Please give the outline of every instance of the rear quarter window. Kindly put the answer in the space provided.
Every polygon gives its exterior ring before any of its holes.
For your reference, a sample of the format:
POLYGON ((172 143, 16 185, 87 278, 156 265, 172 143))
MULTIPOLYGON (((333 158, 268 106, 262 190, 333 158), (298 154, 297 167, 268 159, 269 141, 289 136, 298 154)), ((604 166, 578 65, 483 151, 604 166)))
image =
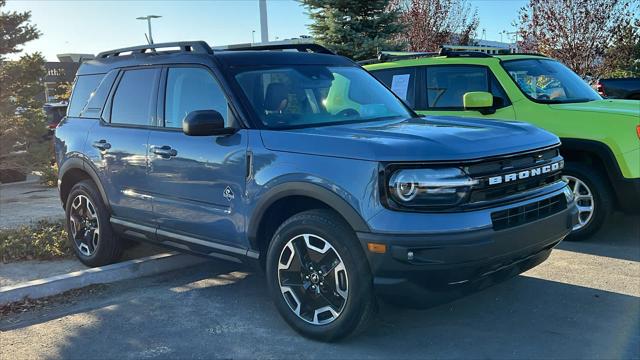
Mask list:
POLYGON ((104 74, 98 74, 94 75, 85 75, 77 76, 74 84, 67 114, 70 117, 80 117, 81 113, 91 96, 92 92, 94 92, 100 83, 104 76, 104 74))
POLYGON ((382 82, 398 96, 412 107, 416 105, 415 101, 416 97, 415 91, 416 77, 417 71, 415 67, 404 67, 402 68, 397 68, 373 71, 371 72, 376 78, 382 82))

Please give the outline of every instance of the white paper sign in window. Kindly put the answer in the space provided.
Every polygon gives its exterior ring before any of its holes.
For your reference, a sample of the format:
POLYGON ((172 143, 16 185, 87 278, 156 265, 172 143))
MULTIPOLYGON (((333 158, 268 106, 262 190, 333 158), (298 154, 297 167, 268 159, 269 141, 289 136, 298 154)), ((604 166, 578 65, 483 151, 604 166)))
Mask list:
POLYGON ((410 74, 400 74, 398 75, 394 75, 392 79, 391 89, 396 95, 404 100, 407 100, 407 94, 409 83, 410 78, 410 74))

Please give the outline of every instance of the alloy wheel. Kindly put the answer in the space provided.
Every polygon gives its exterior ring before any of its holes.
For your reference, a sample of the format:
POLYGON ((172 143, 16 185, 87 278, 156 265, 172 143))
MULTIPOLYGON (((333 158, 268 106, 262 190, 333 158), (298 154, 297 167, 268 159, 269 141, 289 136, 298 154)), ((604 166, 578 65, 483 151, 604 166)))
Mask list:
POLYGON ((94 205, 86 195, 77 195, 73 200, 71 206, 69 222, 70 232, 76 246, 81 253, 86 256, 92 256, 96 251, 100 237, 100 226, 97 211, 94 205))
POLYGON ((348 275, 343 261, 338 253, 332 245, 321 237, 313 234, 302 234, 294 237, 284 246, 279 257, 278 266, 278 279, 281 293, 289 307, 300 319, 315 325, 324 325, 332 322, 338 318, 344 309, 348 298, 348 275))
POLYGON ((578 223, 573 228, 574 231, 584 228, 591 221, 593 217, 595 206, 595 200, 592 192, 585 182, 573 176, 568 175, 564 175, 563 178, 568 184, 574 195, 574 196, 578 210, 578 223))

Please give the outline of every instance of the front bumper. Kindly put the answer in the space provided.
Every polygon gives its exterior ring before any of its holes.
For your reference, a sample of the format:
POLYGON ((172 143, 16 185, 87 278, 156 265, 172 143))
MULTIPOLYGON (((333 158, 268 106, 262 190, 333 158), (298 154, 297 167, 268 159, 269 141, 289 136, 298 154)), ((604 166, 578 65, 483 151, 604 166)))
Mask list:
MULTIPOLYGON (((371 270, 373 274, 376 291, 379 295, 390 295, 396 298, 409 298, 433 296, 434 292, 448 291, 453 289, 476 290, 521 273, 541 263, 549 256, 551 249, 570 233, 573 226, 577 221, 577 210, 574 202, 569 202, 565 208, 545 217, 502 230, 495 230, 491 224, 480 228, 466 228, 464 223, 459 223, 457 230, 452 230, 449 220, 446 231, 438 232, 404 234, 398 233, 357 233, 358 237, 367 255, 371 270), (381 254, 368 251, 368 243, 386 244, 386 252, 381 254)), ((524 206, 541 198, 537 198, 518 204, 511 204, 511 207, 524 206)), ((421 214, 426 225, 430 223, 429 214, 421 214)), ((486 209, 481 211, 491 213, 497 209, 486 209)), ((553 193, 546 196, 551 197, 558 194, 553 193)), ((459 214, 448 214, 454 218, 459 214)))

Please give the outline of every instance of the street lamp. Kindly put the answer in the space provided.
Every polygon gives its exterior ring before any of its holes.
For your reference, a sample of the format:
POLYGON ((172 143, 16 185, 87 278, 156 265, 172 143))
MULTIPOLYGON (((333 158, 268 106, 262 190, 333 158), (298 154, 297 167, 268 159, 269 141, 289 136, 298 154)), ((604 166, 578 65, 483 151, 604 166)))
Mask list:
POLYGON ((154 42, 152 36, 151 19, 160 18, 163 16, 153 15, 146 15, 148 16, 138 17, 135 19, 140 20, 147 20, 148 26, 148 30, 149 34, 148 39, 149 44, 154 44, 154 42))

